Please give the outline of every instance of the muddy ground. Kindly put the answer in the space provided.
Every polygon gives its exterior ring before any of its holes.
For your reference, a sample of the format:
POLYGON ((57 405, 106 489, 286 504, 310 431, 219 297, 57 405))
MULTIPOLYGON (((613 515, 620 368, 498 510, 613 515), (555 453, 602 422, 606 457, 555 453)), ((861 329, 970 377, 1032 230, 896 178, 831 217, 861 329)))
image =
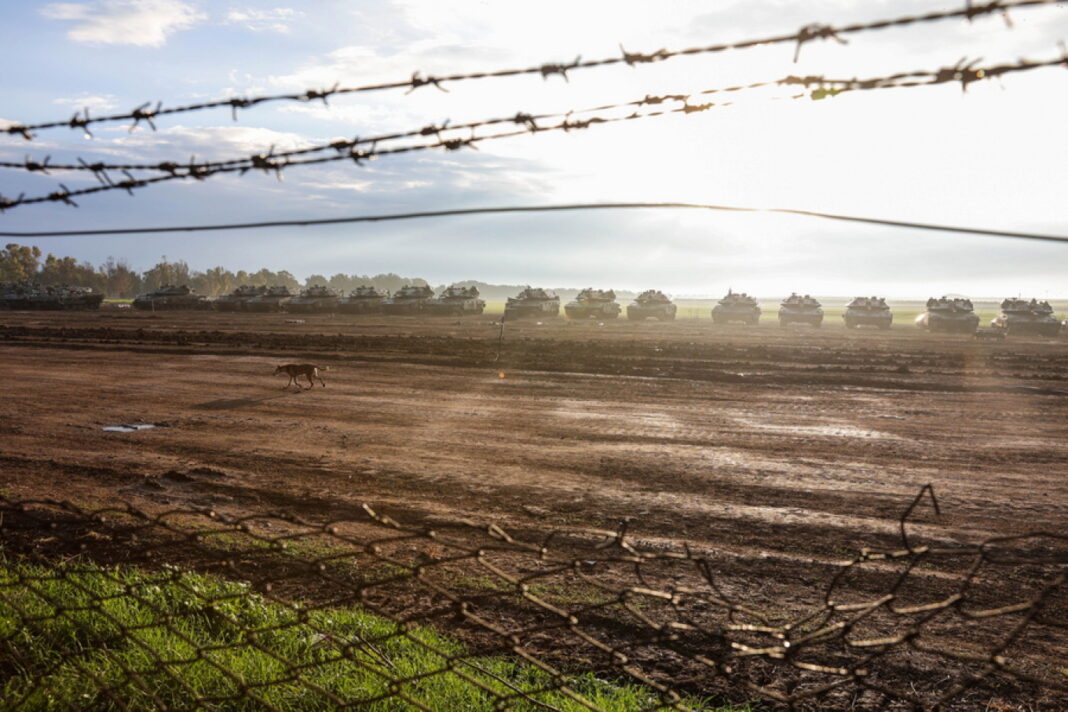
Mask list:
MULTIPOLYGON (((56 498, 98 507, 121 499, 150 511, 195 506, 230 514, 283 510, 310 517, 347 516, 365 502, 405 523, 493 522, 532 538, 553 528, 615 528, 623 519, 643 546, 715 551, 725 574, 746 582, 753 600, 813 603, 838 564, 862 547, 900 548, 899 517, 921 486, 932 483, 943 511, 938 518, 924 505, 912 530, 920 541, 954 546, 1033 531, 1065 532, 1068 515, 1068 339, 1021 338, 984 343, 958 335, 929 335, 910 326, 851 332, 834 323, 821 328, 715 327, 709 321, 572 323, 563 320, 507 324, 502 338, 493 316, 456 319, 170 313, 115 311, 61 314, 0 312, 0 353, 6 376, 0 411, 0 489, 11 498, 56 498), (285 362, 313 362, 325 368, 326 387, 294 392, 272 369, 285 362), (155 424, 152 429, 116 433, 105 426, 155 424)), ((1062 631, 1041 653, 1055 658, 1068 652, 1062 631)), ((1006 597, 1025 585, 993 578, 989 584, 1006 597)))

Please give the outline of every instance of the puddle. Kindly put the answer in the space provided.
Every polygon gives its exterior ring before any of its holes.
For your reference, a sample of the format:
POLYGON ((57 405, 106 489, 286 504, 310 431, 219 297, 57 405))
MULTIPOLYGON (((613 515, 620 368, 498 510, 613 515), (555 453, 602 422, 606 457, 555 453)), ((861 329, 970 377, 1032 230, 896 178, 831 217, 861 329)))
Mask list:
POLYGON ((102 428, 103 431, 114 432, 120 432, 127 433, 156 428, 157 424, 121 424, 119 425, 106 426, 102 428))

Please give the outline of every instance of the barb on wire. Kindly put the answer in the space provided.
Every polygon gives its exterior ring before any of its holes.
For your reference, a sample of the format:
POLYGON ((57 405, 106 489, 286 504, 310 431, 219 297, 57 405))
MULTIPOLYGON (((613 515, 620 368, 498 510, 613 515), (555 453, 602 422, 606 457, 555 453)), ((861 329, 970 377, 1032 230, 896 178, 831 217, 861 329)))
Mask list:
POLYGON ((798 33, 793 61, 797 63, 799 59, 802 46, 806 43, 818 39, 833 39, 840 44, 847 44, 848 42, 840 37, 835 27, 828 25, 812 24, 804 26, 798 33))
POLYGON ((624 63, 632 67, 644 63, 664 61, 678 57, 734 51, 775 44, 795 44, 795 63, 802 45, 817 39, 833 39, 844 44, 844 35, 960 18, 971 20, 984 15, 999 13, 1006 17, 1009 10, 1054 5, 1059 0, 995 0, 987 3, 971 4, 950 10, 837 26, 816 23, 806 25, 796 32, 758 38, 672 50, 664 48, 651 53, 642 53, 622 51, 622 55, 583 61, 578 56, 571 64, 547 63, 529 67, 425 77, 417 70, 407 80, 348 87, 336 85, 328 89, 310 89, 302 92, 251 97, 234 97, 208 102, 165 108, 159 103, 154 110, 147 111, 148 102, 132 112, 90 118, 86 112, 85 118, 74 123, 68 120, 7 126, 0 131, 32 140, 33 132, 61 127, 86 129, 89 124, 134 121, 134 127, 143 119, 154 127, 151 120, 163 116, 226 107, 231 109, 233 119, 237 121, 237 111, 270 102, 326 100, 333 96, 396 89, 407 89, 406 94, 426 85, 433 85, 443 92, 447 90, 443 83, 532 75, 549 76, 559 73, 566 81, 571 71, 604 67, 624 63))
MULTIPOLYGON (((1036 62, 1021 60, 1016 63, 977 68, 974 61, 965 65, 963 60, 952 67, 935 70, 907 72, 867 79, 840 79, 818 76, 789 76, 775 80, 702 90, 692 95, 668 94, 564 113, 532 114, 520 112, 512 116, 487 119, 452 125, 447 120, 439 126, 431 124, 415 130, 346 141, 340 140, 298 149, 260 154, 222 161, 197 163, 193 160, 184 167, 172 162, 145 164, 88 164, 80 158, 77 164, 47 164, 50 170, 90 171, 97 175, 100 170, 152 170, 165 174, 139 180, 139 187, 185 178, 203 179, 214 174, 237 173, 242 175, 255 168, 274 173, 281 179, 281 171, 287 167, 318 164, 351 159, 357 164, 380 156, 438 149, 452 151, 484 141, 504 139, 522 135, 528 131, 506 131, 478 136, 474 129, 499 124, 525 124, 530 133, 584 129, 594 125, 680 114, 700 113, 715 107, 732 106, 733 102, 689 104, 690 98, 774 86, 819 86, 812 98, 852 91, 916 87, 961 82, 964 87, 973 82, 1019 72, 1068 64, 1062 56, 1056 59, 1036 62), (620 116, 597 116, 573 121, 573 114, 657 106, 673 100, 680 105, 666 110, 643 113, 635 111, 620 116), (377 143, 423 136, 436 136, 436 142, 379 149, 377 143), (471 136, 442 138, 442 131, 471 130, 471 136), (306 159, 293 159, 332 150, 335 155, 306 159), (557 124, 542 125, 535 122, 560 118, 557 124), (371 149, 359 149, 362 144, 371 144, 371 149)), ((72 196, 103 193, 116 187, 109 185, 100 185, 73 191, 72 196)), ((47 195, 23 199, 6 207, 44 203, 58 199, 47 195)), ((27 170, 31 161, 28 157, 24 162, 0 162, 0 167, 27 170)), ((787 99, 802 99, 809 94, 793 94, 787 99)))

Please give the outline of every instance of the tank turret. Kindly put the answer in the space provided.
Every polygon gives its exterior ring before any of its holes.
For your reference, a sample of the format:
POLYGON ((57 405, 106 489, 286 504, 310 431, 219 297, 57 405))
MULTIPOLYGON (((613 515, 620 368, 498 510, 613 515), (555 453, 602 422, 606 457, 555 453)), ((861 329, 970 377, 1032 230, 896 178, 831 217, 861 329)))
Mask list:
POLYGON ((293 296, 293 295, 286 286, 279 285, 269 287, 262 293, 247 300, 244 305, 246 310, 252 312, 281 312, 293 296))
POLYGON ((614 319, 618 317, 622 310, 619 304, 615 302, 616 295, 613 290, 601 290, 588 288, 580 291, 574 300, 565 305, 565 314, 572 319, 614 319))
POLYGON ((245 311, 250 300, 266 293, 268 288, 264 285, 260 286, 250 285, 241 285, 233 291, 214 300, 213 305, 217 311, 225 311, 230 312, 245 311))
POLYGON ((430 315, 449 316, 478 315, 484 312, 485 302, 479 298, 479 290, 473 286, 466 287, 453 285, 446 289, 436 298, 428 300, 425 305, 426 310, 430 315))
POLYGON ((885 298, 874 296, 867 297, 859 296, 851 300, 843 313, 843 317, 846 328, 853 329, 863 326, 869 326, 881 329, 889 329, 892 323, 893 317, 892 311, 886 303, 885 298))
POLYGON ((979 324, 979 317, 974 312, 974 306, 969 298, 943 296, 939 298, 929 298, 926 303, 926 311, 918 316, 916 320, 916 325, 921 328, 925 328, 932 332, 955 333, 964 333, 975 334, 979 324))
POLYGON ((508 320, 527 318, 533 318, 554 317, 559 315, 560 305, 560 299, 555 293, 539 288, 534 288, 527 286, 514 297, 509 297, 505 305, 504 318, 508 320))
POLYGON ((192 289, 185 285, 164 285, 154 291, 140 295, 134 299, 132 306, 137 309, 154 311, 159 310, 190 310, 207 309, 211 307, 211 303, 202 296, 195 293, 192 289))
POLYGON ((1008 335, 1058 336, 1061 325, 1054 315, 1054 311, 1051 305, 1046 301, 1029 300, 1016 298, 1009 298, 1002 301, 1000 314, 992 320, 991 324, 993 328, 1001 330, 1008 335))
POLYGON ((729 290, 727 295, 719 301, 712 310, 712 319, 715 324, 725 324, 733 322, 742 323, 748 325, 757 325, 761 315, 761 310, 755 298, 743 292, 737 293, 729 290))
POLYGON ((639 294, 627 308, 627 319, 632 320, 643 320, 654 318, 661 321, 674 320, 676 316, 677 306, 665 295, 661 291, 649 289, 639 294))
POLYGON ((338 293, 324 285, 315 285, 301 291, 299 295, 290 299, 285 306, 286 311, 293 313, 331 313, 336 310, 338 299, 338 293))
POLYGON ((818 300, 808 294, 802 295, 794 293, 782 301, 778 315, 780 326, 785 328, 792 324, 808 324, 817 329, 821 326, 824 314, 821 305, 818 300))
POLYGON ((349 295, 338 300, 337 307, 339 312, 351 314, 376 314, 382 312, 382 303, 390 295, 385 291, 380 291, 372 286, 361 286, 351 291, 349 295))
POLYGON ((433 290, 428 286, 405 285, 392 296, 383 300, 382 304, 383 312, 387 314, 404 315, 416 314, 422 312, 428 301, 434 297, 433 290))

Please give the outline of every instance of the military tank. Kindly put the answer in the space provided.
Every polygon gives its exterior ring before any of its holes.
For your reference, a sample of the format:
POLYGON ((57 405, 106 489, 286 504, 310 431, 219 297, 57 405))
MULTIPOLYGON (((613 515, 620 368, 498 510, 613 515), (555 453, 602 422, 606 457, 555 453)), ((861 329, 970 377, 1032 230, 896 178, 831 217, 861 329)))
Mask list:
POLYGON ((330 313, 335 312, 339 296, 337 292, 323 285, 315 285, 300 291, 299 295, 290 299, 285 306, 286 312, 297 313, 330 313))
POLYGON ((95 292, 90 288, 82 288, 63 285, 43 287, 34 283, 24 282, 12 284, 0 284, 0 308, 16 310, 46 310, 50 311, 67 310, 87 310, 98 309, 104 298, 104 294, 95 292))
POLYGON ((916 318, 916 325, 921 328, 925 328, 932 332, 965 333, 975 334, 979 324, 979 317, 974 312, 974 306, 968 298, 944 296, 939 298, 929 298, 926 303, 926 311, 916 318))
POLYGON ((405 285, 391 297, 382 300, 382 311, 387 314, 408 315, 422 312, 427 302, 434 297, 433 290, 428 286, 405 285))
POLYGON ((283 310, 293 296, 289 289, 285 286, 272 286, 267 288, 265 292, 259 295, 252 297, 245 302, 244 306, 246 311, 255 312, 279 312, 283 310))
POLYGON ((589 288, 580 291, 574 300, 565 305, 565 312, 568 318, 575 319, 614 319, 618 317, 622 310, 619 304, 615 302, 616 295, 613 290, 600 290, 589 288))
POLYGON ((821 326, 824 314, 820 302, 809 295, 800 295, 793 293, 782 301, 778 315, 780 326, 785 328, 792 324, 808 324, 817 329, 821 326))
POLYGON ((374 314, 381 313, 383 300, 389 296, 388 292, 378 290, 372 286, 361 286, 351 291, 349 295, 338 300, 337 307, 338 312, 353 314, 374 314))
POLYGON ((214 308, 218 311, 230 312, 245 311, 250 300, 267 292, 267 286, 241 285, 229 294, 217 298, 213 303, 214 308))
POLYGON ((474 286, 465 287, 456 285, 452 285, 446 289, 437 297, 427 301, 424 308, 430 315, 447 316, 477 315, 483 313, 485 306, 485 302, 479 298, 479 290, 474 286))
POLYGON ((761 310, 755 298, 745 293, 735 293, 729 290, 727 295, 712 309, 712 319, 715 324, 725 324, 733 322, 737 322, 749 325, 757 325, 761 315, 761 310))
POLYGON ((858 296, 851 300, 847 305, 843 315, 845 327, 849 329, 855 329, 862 326, 871 326, 885 330, 891 327, 893 316, 891 311, 884 298, 875 296, 863 297, 858 296))
POLYGON ((996 329, 1002 330, 1008 335, 1058 336, 1061 326, 1060 322, 1055 318, 1052 306, 1046 301, 1029 300, 1014 298, 1007 298, 1001 304, 1001 313, 991 321, 991 326, 996 329))
POLYGON ((211 304, 205 297, 196 294, 192 289, 185 285, 164 285, 154 291, 140 295, 134 299, 132 305, 135 309, 155 311, 160 310, 194 310, 210 308, 211 304))
POLYGON ((505 320, 544 317, 555 317, 559 315, 560 305, 560 299, 556 294, 540 288, 534 288, 527 286, 517 296, 508 298, 505 306, 504 315, 505 320))
POLYGON ((639 294, 627 308, 627 320, 643 320, 654 318, 660 321, 674 320, 676 316, 677 306, 665 295, 661 291, 650 289, 639 294))

